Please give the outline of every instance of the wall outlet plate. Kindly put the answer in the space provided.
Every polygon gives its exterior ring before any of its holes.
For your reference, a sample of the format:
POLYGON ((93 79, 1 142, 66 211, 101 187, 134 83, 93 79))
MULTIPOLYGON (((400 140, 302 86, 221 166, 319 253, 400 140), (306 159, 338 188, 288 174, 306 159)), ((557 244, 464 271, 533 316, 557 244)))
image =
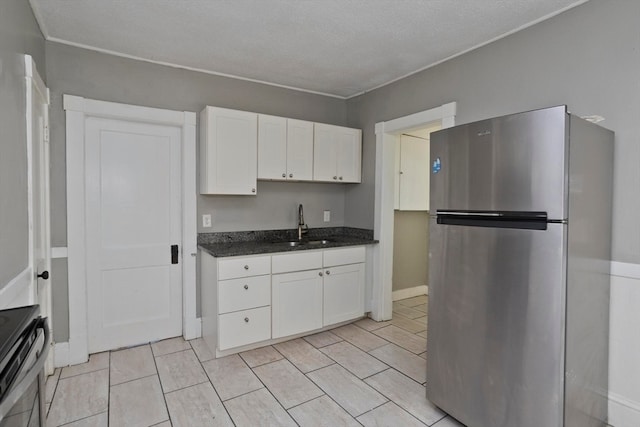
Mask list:
POLYGON ((211 214, 203 214, 202 217, 202 225, 204 228, 208 228, 212 226, 212 218, 211 214))
POLYGON ((330 222, 330 218, 331 212, 329 210, 325 210, 324 213, 324 222, 330 222))

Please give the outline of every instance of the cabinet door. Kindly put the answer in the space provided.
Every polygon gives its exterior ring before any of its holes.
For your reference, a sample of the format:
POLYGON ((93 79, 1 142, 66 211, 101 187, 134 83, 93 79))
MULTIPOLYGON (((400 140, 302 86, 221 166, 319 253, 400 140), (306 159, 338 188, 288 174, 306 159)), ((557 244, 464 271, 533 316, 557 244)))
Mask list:
POLYGON ((201 177, 200 194, 221 194, 256 195, 257 171, 257 114, 214 107, 206 107, 201 114, 201 153, 201 177))
POLYGON ((258 119, 258 179, 279 180, 283 180, 287 179, 287 118, 259 114, 258 119))
POLYGON ((323 317, 323 327, 344 321, 354 319, 364 315, 364 263, 355 264, 336 267, 324 268, 323 317))
POLYGON ((326 181, 337 182, 337 142, 335 138, 334 126, 316 123, 314 127, 314 140, 313 179, 316 181, 326 181))
POLYGON ((399 209, 410 211, 425 211, 429 209, 429 180, 430 176, 429 145, 429 140, 406 135, 402 135, 400 139, 400 158, 399 209))
POLYGON ((283 337, 316 329, 321 328, 323 323, 323 314, 322 310, 323 298, 323 286, 321 269, 309 271, 272 275, 272 332, 273 338, 283 337))
POLYGON ((361 182, 361 130, 348 128, 337 127, 335 130, 335 139, 337 146, 337 167, 338 181, 348 183, 357 183, 361 182))
POLYGON ((287 147, 286 151, 287 179, 296 180, 305 180, 309 181, 313 179, 313 163, 314 123, 312 122, 291 119, 287 119, 287 147))

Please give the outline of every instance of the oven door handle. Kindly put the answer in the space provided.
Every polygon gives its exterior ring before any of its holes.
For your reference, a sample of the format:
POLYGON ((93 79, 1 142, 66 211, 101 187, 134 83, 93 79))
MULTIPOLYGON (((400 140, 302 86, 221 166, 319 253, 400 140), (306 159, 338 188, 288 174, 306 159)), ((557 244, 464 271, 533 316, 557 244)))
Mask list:
POLYGON ((25 365, 31 360, 35 358, 35 362, 31 366, 25 374, 20 374, 5 396, 5 399, 0 404, 0 421, 4 418, 7 413, 11 410, 13 406, 28 389, 32 383, 42 371, 49 351, 50 334, 46 318, 41 318, 37 327, 37 337, 25 360, 25 365), (44 335, 43 343, 42 347, 37 345, 42 335, 44 335))

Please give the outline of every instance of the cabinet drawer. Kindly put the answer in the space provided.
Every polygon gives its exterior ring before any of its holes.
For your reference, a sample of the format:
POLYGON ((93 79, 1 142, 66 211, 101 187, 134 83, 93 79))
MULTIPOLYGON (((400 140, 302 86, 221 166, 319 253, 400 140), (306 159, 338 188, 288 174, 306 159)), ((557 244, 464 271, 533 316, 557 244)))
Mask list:
POLYGON ((272 266, 273 274, 288 272, 309 270, 322 268, 322 251, 299 251, 301 252, 286 254, 272 256, 272 266))
POLYGON ((241 310, 270 305, 271 301, 271 296, 270 275, 258 276, 220 281, 218 285, 218 293, 219 297, 218 301, 220 314, 241 310))
POLYGON ((219 350, 224 350, 270 339, 271 337, 271 311, 270 307, 262 307, 253 309, 241 311, 219 315, 219 350))
POLYGON ((271 273, 271 256, 261 256, 259 257, 235 258, 223 259, 219 260, 218 269, 218 279, 222 280, 245 277, 269 274, 271 273))
POLYGON ((325 267, 350 264, 361 263, 365 262, 365 246, 359 246, 357 247, 353 247, 336 249, 326 250, 324 252, 324 257, 323 264, 325 267))

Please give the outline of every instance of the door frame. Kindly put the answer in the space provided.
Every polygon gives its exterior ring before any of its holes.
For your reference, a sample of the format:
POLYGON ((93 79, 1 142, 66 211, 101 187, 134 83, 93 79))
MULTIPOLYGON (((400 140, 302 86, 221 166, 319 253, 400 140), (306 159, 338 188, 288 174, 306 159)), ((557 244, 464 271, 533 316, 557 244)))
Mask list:
POLYGON ((182 285, 183 289, 182 320, 183 337, 188 340, 199 337, 201 333, 201 325, 196 316, 196 255, 197 251, 196 204, 196 112, 176 111, 94 100, 63 94, 63 107, 66 113, 67 234, 68 268, 69 332, 68 364, 82 363, 88 360, 87 297, 86 275, 85 200, 85 120, 90 117, 132 121, 177 127, 181 128, 182 225, 182 285))
POLYGON ((392 287, 394 223, 395 167, 396 145, 402 132, 418 129, 439 121, 442 129, 455 126, 456 102, 451 102, 434 108, 384 122, 375 123, 376 147, 374 221, 374 238, 378 240, 380 244, 373 246, 372 297, 371 317, 377 321, 390 320, 392 316, 392 287))

